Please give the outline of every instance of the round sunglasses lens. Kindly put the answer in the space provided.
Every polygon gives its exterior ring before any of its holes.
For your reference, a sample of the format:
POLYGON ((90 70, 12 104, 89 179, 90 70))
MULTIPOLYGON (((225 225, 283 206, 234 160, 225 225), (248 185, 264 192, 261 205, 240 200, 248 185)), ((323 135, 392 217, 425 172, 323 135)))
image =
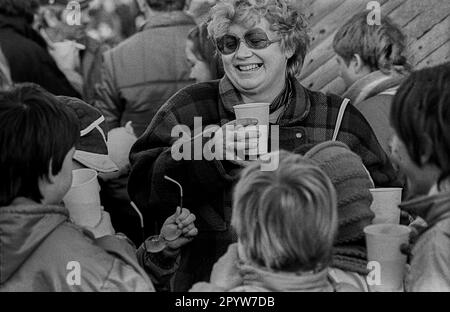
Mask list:
POLYGON ((266 34, 266 33, 259 31, 256 31, 252 32, 248 32, 245 36, 246 43, 247 43, 249 47, 256 49, 262 49, 267 47, 269 42, 269 40, 266 34))
POLYGON ((218 39, 217 44, 219 51, 224 54, 230 54, 234 52, 237 48, 239 39, 233 36, 229 35, 225 35, 218 39))

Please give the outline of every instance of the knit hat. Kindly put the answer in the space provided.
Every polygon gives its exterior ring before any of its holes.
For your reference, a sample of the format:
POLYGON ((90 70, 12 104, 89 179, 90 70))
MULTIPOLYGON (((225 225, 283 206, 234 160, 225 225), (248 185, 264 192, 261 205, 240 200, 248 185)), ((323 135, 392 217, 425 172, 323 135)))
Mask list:
POLYGON ((333 266, 346 270, 355 271, 361 273, 367 273, 366 261, 365 238, 363 228, 371 223, 374 215, 370 208, 373 199, 370 190, 374 186, 369 174, 360 157, 350 150, 348 146, 341 142, 333 141, 328 141, 319 144, 310 149, 304 156, 317 162, 319 166, 330 178, 336 190, 338 201, 338 231, 334 247, 333 266))
POLYGON ((107 128, 104 116, 95 108, 79 99, 65 96, 57 96, 58 100, 72 109, 78 117, 80 124, 80 139, 77 145, 73 158, 85 166, 100 172, 113 172, 118 170, 118 168, 108 155, 107 140, 107 128))

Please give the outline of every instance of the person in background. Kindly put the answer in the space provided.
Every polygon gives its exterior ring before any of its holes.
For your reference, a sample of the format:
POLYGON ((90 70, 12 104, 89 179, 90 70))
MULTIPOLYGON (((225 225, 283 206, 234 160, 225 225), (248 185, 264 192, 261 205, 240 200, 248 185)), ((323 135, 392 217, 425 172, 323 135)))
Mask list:
POLYGON ((104 53, 104 58, 102 82, 98 87, 95 105, 105 116, 110 129, 124 126, 128 121, 132 121, 135 132, 139 138, 164 102, 180 89, 192 83, 189 77, 189 67, 184 55, 186 37, 191 28, 195 25, 194 21, 184 12, 185 0, 137 0, 140 10, 146 15, 146 23, 142 31, 129 38, 113 49, 104 53))
POLYGON ((236 160, 254 148, 246 140, 256 140, 257 132, 247 132, 248 136, 239 135, 238 128, 255 124, 259 121, 251 118, 236 120, 234 108, 237 104, 269 102, 269 122, 274 130, 270 138, 272 151, 280 149, 295 152, 306 144, 314 144, 334 139, 342 142, 361 157, 377 186, 392 186, 397 184, 397 176, 388 157, 379 144, 370 126, 358 110, 340 97, 312 91, 302 86, 296 77, 302 66, 309 42, 308 28, 301 2, 290 0, 221 0, 213 9, 208 28, 211 36, 216 43, 226 73, 222 79, 191 85, 181 90, 167 101, 154 118, 146 131, 133 146, 130 153, 131 171, 128 186, 128 191, 133 201, 142 211, 144 218, 156 223, 154 228, 148 227, 149 232, 156 232, 168 214, 167 207, 177 205, 174 188, 165 181, 164 176, 170 176, 183 186, 186 205, 194 208, 199 221, 199 236, 183 250, 183 263, 174 278, 179 291, 188 290, 195 282, 208 280, 213 265, 226 251, 229 244, 234 242, 235 237, 230 227, 231 205, 231 190, 244 163, 236 160), (195 151, 211 151, 216 151, 204 157, 195 151), (181 140, 183 159, 178 158, 181 140), (183 124, 183 130, 177 134, 176 130, 183 124), (197 122, 201 116, 201 125, 197 122))
POLYGON ((14 83, 27 82, 37 83, 50 92, 56 95, 63 95, 75 97, 80 97, 80 95, 69 82, 47 50, 47 46, 46 42, 39 33, 32 28, 34 20, 34 16, 39 7, 39 0, 0 0, 0 45, 10 69, 11 79, 14 83))
POLYGON ((395 131, 395 135, 392 144, 392 159, 407 177, 408 195, 409 199, 400 205, 400 209, 423 219, 426 223, 421 227, 414 227, 412 238, 413 244, 411 254, 410 270, 405 282, 407 291, 450 291, 450 112, 450 63, 441 65, 413 72, 410 77, 403 82, 394 98, 391 109, 391 123, 395 131))
POLYGON ((186 209, 179 208, 176 213, 167 219, 161 233, 165 237, 176 234, 175 240, 168 241, 165 248, 160 252, 150 253, 144 244, 137 251, 124 234, 115 233, 108 214, 103 211, 101 221, 93 228, 79 227, 70 221, 68 210, 60 203, 72 184, 72 166, 75 149, 80 138, 79 120, 72 110, 54 96, 35 84, 19 84, 9 90, 0 92, 0 170, 0 238, 2 244, 0 251, 0 291, 155 291, 154 285, 161 290, 168 289, 170 279, 177 267, 179 248, 190 241, 196 235, 195 216, 186 209), (73 279, 69 279, 71 267, 75 273, 73 279), (74 271, 78 267, 79 277, 74 271))
POLYGON ((5 89, 8 87, 12 84, 9 67, 7 63, 6 59, 0 47, 0 91, 5 89))
POLYGON ((401 83, 409 73, 410 68, 406 56, 406 39, 400 28, 396 25, 386 16, 382 15, 380 24, 369 25, 367 21, 367 12, 361 12, 350 18, 337 32, 333 41, 333 48, 337 55, 337 60, 339 67, 339 74, 348 89, 342 96, 350 99, 353 104, 364 116, 374 131, 378 140, 385 152, 389 154, 389 141, 394 132, 389 123, 389 115, 392 98, 401 83))
POLYGON ((217 53, 214 43, 209 37, 207 28, 207 24, 202 24, 195 27, 189 32, 186 43, 186 55, 188 62, 191 67, 191 71, 190 78, 194 79, 197 82, 206 82, 208 81, 222 78, 224 74, 223 66, 220 57, 217 53))
POLYGON ((110 48, 109 46, 100 42, 88 35, 87 28, 91 24, 91 19, 89 11, 92 0, 79 0, 80 10, 79 20, 80 24, 76 24, 75 12, 71 11, 72 7, 68 6, 71 0, 41 0, 41 8, 39 12, 39 21, 38 26, 44 38, 47 38, 51 53, 57 61, 61 58, 56 51, 52 53, 58 46, 53 47, 54 43, 69 41, 75 42, 79 45, 73 45, 73 49, 78 49, 75 52, 78 59, 77 63, 67 68, 70 63, 62 59, 61 62, 57 62, 71 82, 79 91, 86 102, 92 104, 94 100, 95 90, 95 86, 101 81, 101 68, 103 53, 110 48))
POLYGON ((201 25, 203 23, 207 22, 210 12, 211 8, 216 4, 217 0, 188 0, 186 4, 188 14, 193 17, 197 25, 201 25))
POLYGON ((264 291, 315 292, 358 291, 349 284, 335 282, 329 272, 333 251, 333 243, 337 233, 338 223, 337 198, 335 190, 329 177, 313 161, 281 150, 279 166, 275 171, 263 171, 259 162, 253 163, 243 170, 234 191, 232 223, 238 237, 238 242, 229 246, 227 253, 214 265, 209 283, 202 282, 195 285, 190 291, 209 291, 258 292, 264 291))

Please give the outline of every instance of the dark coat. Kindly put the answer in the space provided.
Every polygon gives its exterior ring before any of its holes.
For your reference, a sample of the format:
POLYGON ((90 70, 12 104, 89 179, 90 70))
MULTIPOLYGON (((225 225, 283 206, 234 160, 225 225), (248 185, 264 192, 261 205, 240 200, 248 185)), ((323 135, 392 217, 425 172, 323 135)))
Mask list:
POLYGON ((14 83, 28 82, 32 82, 40 85, 48 91, 56 95, 62 95, 74 97, 80 97, 80 94, 74 89, 61 71, 52 57, 48 52, 46 43, 42 37, 28 24, 25 18, 4 16, 0 14, 0 45, 7 60, 10 68, 11 78, 14 83))
MULTIPOLYGON (((172 129, 177 125, 186 125, 194 134, 194 117, 202 117, 203 128, 209 125, 221 125, 235 119, 233 106, 242 102, 240 96, 226 76, 223 80, 197 84, 187 87, 176 94, 161 108, 146 131, 133 146, 130 156, 132 167, 128 187, 130 197, 143 212, 146 224, 149 228, 156 222, 158 228, 173 211, 178 203, 178 190, 172 183, 165 180, 164 174, 181 182, 184 189, 184 203, 197 217, 196 224, 200 234, 185 248, 182 263, 176 278, 177 290, 187 290, 195 282, 208 280, 212 266, 235 238, 230 227, 232 187, 238 178, 240 168, 228 161, 214 160, 175 160, 171 153, 171 146, 179 138, 170 136, 172 129)), ((343 99, 334 95, 327 96, 304 88, 295 79, 293 95, 281 116, 279 123, 279 148, 290 151, 298 151, 305 145, 331 140, 340 106, 343 99)), ((396 183, 396 175, 388 158, 382 149, 368 123, 355 107, 348 105, 344 115, 337 140, 344 142, 353 151, 361 157, 377 186, 390 186, 396 183)), ((195 140, 191 140, 191 152, 194 151, 195 140)), ((206 141, 210 138, 204 138, 200 143, 200 148, 206 141)))

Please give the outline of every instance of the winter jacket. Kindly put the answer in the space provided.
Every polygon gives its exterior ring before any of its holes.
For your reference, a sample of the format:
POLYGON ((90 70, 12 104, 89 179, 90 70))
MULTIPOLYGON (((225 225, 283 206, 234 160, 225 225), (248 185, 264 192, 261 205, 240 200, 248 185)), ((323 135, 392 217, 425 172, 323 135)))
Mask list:
POLYGON ((393 98, 400 84, 404 80, 405 76, 400 74, 394 73, 390 75, 386 75, 380 71, 375 71, 357 81, 347 90, 343 96, 350 99, 355 107, 359 110, 366 119, 372 128, 380 144, 385 152, 389 154, 389 140, 395 132, 390 124, 390 109, 393 98))
POLYGON ((102 73, 102 83, 98 86, 96 100, 94 105, 102 111, 111 129, 122 126, 131 120, 137 137, 142 134, 160 107, 176 92, 192 82, 189 77, 190 71, 185 55, 185 44, 188 32, 195 26, 194 21, 184 13, 176 11, 158 15, 149 20, 142 31, 129 38, 118 46, 104 54, 104 61, 102 73))
POLYGON ((65 95, 79 98, 80 94, 74 89, 65 76, 60 70, 54 60, 48 52, 46 43, 42 37, 28 24, 25 18, 17 17, 11 17, 0 14, 0 45, 8 62, 12 80, 14 83, 27 82, 32 82, 40 85, 48 91, 56 95, 65 95))
POLYGON ((450 291, 450 188, 448 185, 445 189, 438 193, 421 197, 401 204, 400 208, 425 220, 427 225, 420 233, 414 244, 411 254, 412 258, 408 275, 406 279, 406 291, 423 292, 450 291))
MULTIPOLYGON (((146 226, 150 227, 156 223, 157 228, 167 218, 179 203, 178 190, 176 185, 164 179, 166 175, 180 182, 184 190, 184 205, 196 215, 199 234, 183 252, 182 262, 176 276, 178 290, 187 290, 195 282, 208 280, 212 266, 235 238, 230 226, 232 187, 237 180, 240 167, 226 160, 205 160, 202 156, 203 145, 210 137, 190 140, 187 149, 190 145, 191 160, 175 160, 171 152, 171 145, 179 139, 170 135, 176 125, 185 125, 190 131, 192 137, 202 131, 201 126, 222 125, 236 118, 232 106, 242 103, 241 96, 225 76, 222 80, 192 85, 178 92, 160 110, 143 136, 140 137, 131 150, 130 157, 132 168, 128 185, 128 190, 131 198, 143 212, 146 226), (201 160, 194 160, 193 154, 197 155, 201 160)), ((278 138, 279 148, 294 152, 304 145, 317 143, 331 139, 335 128, 335 124, 342 99, 336 95, 329 96, 306 89, 295 79, 293 94, 280 117, 278 138)), ((391 164, 377 141, 373 131, 359 112, 350 104, 346 109, 337 139, 347 144, 354 152, 360 156, 378 186, 386 186, 395 184, 396 176, 391 164)), ((156 228, 149 231, 156 232, 156 228)))
MULTIPOLYGON (((0 291, 137 291, 155 291, 152 282, 138 263, 134 248, 127 239, 109 235, 95 240, 91 233, 70 222, 68 211, 65 207, 37 204, 27 199, 18 198, 10 206, 0 207, 0 291)), ((174 268, 159 269, 153 264, 148 265, 150 260, 149 255, 140 250, 139 255, 142 264, 146 265, 147 273, 159 283, 165 279, 173 273, 174 268)))

